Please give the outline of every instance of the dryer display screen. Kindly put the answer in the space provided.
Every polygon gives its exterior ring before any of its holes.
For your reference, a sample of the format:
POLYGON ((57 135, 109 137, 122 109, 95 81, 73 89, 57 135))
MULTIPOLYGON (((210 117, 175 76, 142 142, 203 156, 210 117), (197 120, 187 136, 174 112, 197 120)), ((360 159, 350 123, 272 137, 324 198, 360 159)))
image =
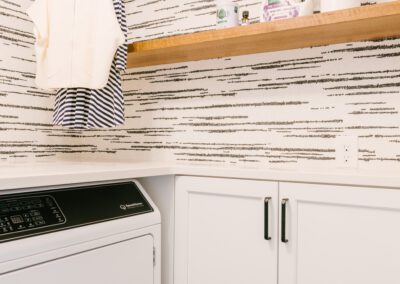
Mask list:
POLYGON ((11 234, 18 232, 34 230, 39 228, 55 226, 66 223, 66 219, 62 211, 54 198, 50 195, 42 195, 44 196, 26 197, 0 200, 0 236, 11 234))

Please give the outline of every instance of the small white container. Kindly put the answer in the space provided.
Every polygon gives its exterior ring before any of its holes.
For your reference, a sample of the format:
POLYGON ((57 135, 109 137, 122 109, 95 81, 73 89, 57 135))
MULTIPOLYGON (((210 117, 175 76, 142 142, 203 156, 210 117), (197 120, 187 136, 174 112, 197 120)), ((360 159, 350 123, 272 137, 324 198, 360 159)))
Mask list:
POLYGON ((344 9, 352 8, 361 6, 361 0, 321 0, 321 12, 326 12, 344 9))
POLYGON ((314 7, 313 0, 306 0, 302 2, 300 2, 297 4, 299 8, 299 15, 297 16, 303 16, 312 15, 314 11, 314 7))
POLYGON ((218 29, 239 26, 238 5, 235 3, 231 1, 217 1, 217 13, 216 17, 217 23, 217 27, 218 29))

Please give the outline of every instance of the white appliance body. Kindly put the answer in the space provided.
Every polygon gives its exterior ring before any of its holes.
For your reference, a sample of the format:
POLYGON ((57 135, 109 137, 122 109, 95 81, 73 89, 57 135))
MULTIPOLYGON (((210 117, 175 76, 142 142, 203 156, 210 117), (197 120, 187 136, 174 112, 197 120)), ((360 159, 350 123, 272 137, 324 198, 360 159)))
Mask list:
MULTIPOLYGON (((144 197, 153 208, 152 212, 82 226, 4 242, 0 244, 0 283, 5 284, 37 283, 44 284, 85 284, 90 283, 103 284, 124 283, 161 284, 161 228, 160 213, 155 205, 137 181, 134 181, 144 197)), ((0 194, 0 201, 4 196, 0 194)))

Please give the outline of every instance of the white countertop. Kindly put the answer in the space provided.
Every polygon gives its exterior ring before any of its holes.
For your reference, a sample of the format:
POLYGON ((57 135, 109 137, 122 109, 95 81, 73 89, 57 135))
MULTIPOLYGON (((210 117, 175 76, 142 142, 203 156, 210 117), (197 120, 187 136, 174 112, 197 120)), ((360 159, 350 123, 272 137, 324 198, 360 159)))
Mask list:
POLYGON ((212 165, 197 165, 168 163, 146 162, 120 163, 102 162, 47 162, 49 163, 17 164, 0 164, 0 190, 49 186, 78 183, 92 182, 169 175, 184 175, 237 178, 292 182, 316 183, 361 186, 395 188, 400 189, 400 172, 387 172, 379 174, 375 171, 359 171, 348 169, 342 169, 334 170, 330 169, 322 170, 275 169, 255 167, 237 166, 231 167, 212 165))

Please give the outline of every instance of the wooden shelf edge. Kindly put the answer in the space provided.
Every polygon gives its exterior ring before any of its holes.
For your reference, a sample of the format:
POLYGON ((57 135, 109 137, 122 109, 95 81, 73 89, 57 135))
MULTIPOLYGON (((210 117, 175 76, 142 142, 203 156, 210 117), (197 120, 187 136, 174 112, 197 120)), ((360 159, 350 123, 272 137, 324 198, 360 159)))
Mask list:
POLYGON ((133 43, 129 46, 128 63, 128 68, 150 66, 188 61, 202 60, 222 57, 244 55, 265 52, 291 49, 340 43, 352 41, 371 40, 394 36, 400 36, 400 1, 385 3, 301 17, 267 23, 260 23, 242 27, 207 31, 190 34, 181 35, 133 43))

